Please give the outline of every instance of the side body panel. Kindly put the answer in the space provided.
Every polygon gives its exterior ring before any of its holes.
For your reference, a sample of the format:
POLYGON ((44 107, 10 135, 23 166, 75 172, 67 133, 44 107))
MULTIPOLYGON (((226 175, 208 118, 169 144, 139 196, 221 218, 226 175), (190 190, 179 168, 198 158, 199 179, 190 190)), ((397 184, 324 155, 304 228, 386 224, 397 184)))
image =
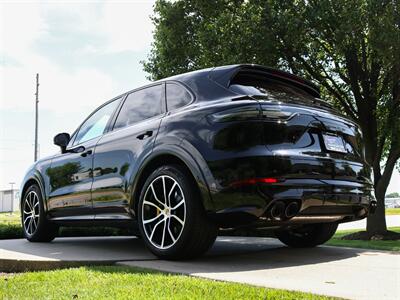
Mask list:
POLYGON ((133 179, 136 177, 141 164, 151 153, 161 120, 162 116, 158 116, 123 129, 114 132, 110 132, 103 136, 96 146, 94 158, 92 196, 94 210, 96 219, 125 218, 130 218, 130 201, 132 193, 131 187, 133 179), (142 137, 146 132, 148 135, 142 137))
POLYGON ((81 216, 85 216, 89 219, 93 217, 91 190, 93 180, 92 175, 93 154, 95 146, 99 138, 95 138, 82 144, 85 148, 84 152, 57 154, 52 160, 51 166, 46 171, 46 175, 49 179, 48 210, 49 216, 58 218, 62 217, 81 216), (85 154, 91 152, 91 154, 85 154))

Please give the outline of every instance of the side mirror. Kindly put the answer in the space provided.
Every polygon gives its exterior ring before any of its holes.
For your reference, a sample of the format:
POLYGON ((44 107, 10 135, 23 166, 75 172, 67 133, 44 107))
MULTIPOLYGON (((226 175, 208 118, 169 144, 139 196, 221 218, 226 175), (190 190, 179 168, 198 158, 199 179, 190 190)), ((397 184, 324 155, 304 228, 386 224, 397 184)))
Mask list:
POLYGON ((60 133, 56 135, 53 140, 55 145, 59 146, 61 148, 61 152, 64 153, 66 152, 66 148, 70 140, 70 135, 67 133, 60 133))

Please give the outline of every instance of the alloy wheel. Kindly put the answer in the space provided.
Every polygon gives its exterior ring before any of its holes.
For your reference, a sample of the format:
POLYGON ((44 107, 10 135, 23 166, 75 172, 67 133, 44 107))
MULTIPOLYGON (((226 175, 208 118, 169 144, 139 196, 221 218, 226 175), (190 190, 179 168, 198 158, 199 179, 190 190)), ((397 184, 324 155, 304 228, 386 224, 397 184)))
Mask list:
POLYGON ((36 192, 34 191, 30 191, 26 196, 24 201, 23 212, 23 224, 25 232, 29 235, 33 235, 36 231, 38 227, 39 221, 40 210, 39 205, 39 198, 36 192))
POLYGON ((179 239, 185 226, 186 210, 186 206, 184 194, 180 185, 174 178, 166 175, 161 175, 154 179, 147 188, 144 197, 142 205, 142 216, 141 220, 146 237, 154 247, 163 250, 172 247, 179 239))

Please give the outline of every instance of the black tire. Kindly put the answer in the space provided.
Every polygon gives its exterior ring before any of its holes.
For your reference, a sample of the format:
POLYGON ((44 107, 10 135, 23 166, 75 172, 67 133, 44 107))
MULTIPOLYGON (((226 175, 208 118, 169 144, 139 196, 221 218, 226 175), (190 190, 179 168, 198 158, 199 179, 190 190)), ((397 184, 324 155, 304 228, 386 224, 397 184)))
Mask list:
POLYGON ((323 244, 330 239, 335 233, 337 229, 338 225, 337 223, 322 223, 318 224, 308 224, 301 227, 287 230, 277 230, 275 233, 276 237, 283 243, 290 247, 299 248, 315 247, 315 246, 323 244))
POLYGON ((58 232, 58 226, 49 222, 46 217, 43 201, 42 194, 39 187, 35 184, 29 187, 25 193, 22 199, 21 208, 21 219, 24 235, 27 240, 31 242, 50 242, 57 236, 58 232), (24 213, 30 210, 29 206, 26 202, 28 195, 35 195, 38 197, 38 201, 37 208, 33 208, 39 215, 35 220, 37 225, 34 231, 31 227, 27 229, 25 224, 28 224, 30 219, 26 220, 29 214, 24 213))
MULTIPOLYGON (((212 221, 208 219, 202 205, 198 189, 191 174, 183 167, 179 165, 167 165, 156 169, 147 179, 142 189, 138 205, 138 218, 139 230, 147 248, 156 256, 163 259, 177 260, 193 258, 202 255, 211 247, 215 240, 218 232, 217 227, 212 221), (165 188, 170 184, 168 197, 164 196, 162 198, 165 202, 169 201, 169 210, 167 206, 162 207, 160 202, 155 202, 163 211, 148 204, 150 198, 156 199, 150 185, 156 190, 160 180, 165 188), (178 215, 178 208, 185 214, 178 217, 184 220, 184 226, 180 223, 174 227, 172 223, 174 222, 173 214, 178 215), (153 218, 146 216, 152 209, 156 219, 153 223, 143 224, 153 218), (164 236, 160 229, 167 234, 165 238, 166 244, 168 239, 171 244, 167 249, 161 248, 164 243, 164 236), (155 238, 156 234, 161 235, 160 241, 161 245, 156 245, 155 238), (172 201, 176 201, 174 205, 178 202, 183 202, 183 204, 174 210, 172 201), (175 187, 175 193, 172 195, 174 183, 175 182, 179 185, 175 187), (180 232, 179 236, 175 236, 175 241, 172 240, 173 234, 177 234, 180 232), (153 232, 153 240, 150 239, 150 231, 153 232), (162 222, 159 229, 155 224, 162 222), (171 199, 170 194, 174 198, 181 197, 177 200, 171 199), (145 205, 145 196, 147 197, 145 205), (179 194, 183 192, 183 196, 179 194)), ((164 195, 168 194, 164 190, 164 195)))

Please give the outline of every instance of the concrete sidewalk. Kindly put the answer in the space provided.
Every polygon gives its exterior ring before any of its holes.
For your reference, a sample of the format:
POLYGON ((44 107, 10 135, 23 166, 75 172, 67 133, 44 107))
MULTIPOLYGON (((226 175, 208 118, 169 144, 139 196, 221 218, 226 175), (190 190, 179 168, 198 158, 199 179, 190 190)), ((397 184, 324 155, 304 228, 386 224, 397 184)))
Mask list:
POLYGON ((235 238, 221 237, 207 256, 194 261, 180 262, 158 261, 142 261, 122 262, 117 264, 128 266, 147 268, 176 273, 181 273, 205 278, 244 283, 265 287, 294 290, 353 299, 400 299, 400 255, 387 252, 323 246, 310 249, 291 249, 283 246, 275 240, 266 238, 235 238))
POLYGON ((128 261, 139 260, 143 261, 157 258, 146 250, 143 243, 137 237, 80 237, 78 238, 56 238, 52 243, 31 243, 24 239, 0 240, 0 272, 15 272, 33 270, 44 270, 53 269, 61 267, 68 267, 90 265, 112 265, 119 261, 128 261))
POLYGON ((22 239, 0 241, 0 271, 11 271, 45 269, 84 265, 103 264, 115 264, 139 267, 186 274, 207 278, 245 283, 267 287, 302 291, 354 299, 400 299, 400 255, 388 252, 323 246, 311 249, 291 249, 283 246, 278 240, 266 238, 232 237, 219 237, 212 249, 203 257, 193 261, 175 262, 158 260, 145 249, 142 240, 132 237, 88 237, 84 238, 59 238, 51 243, 30 243, 22 239))

